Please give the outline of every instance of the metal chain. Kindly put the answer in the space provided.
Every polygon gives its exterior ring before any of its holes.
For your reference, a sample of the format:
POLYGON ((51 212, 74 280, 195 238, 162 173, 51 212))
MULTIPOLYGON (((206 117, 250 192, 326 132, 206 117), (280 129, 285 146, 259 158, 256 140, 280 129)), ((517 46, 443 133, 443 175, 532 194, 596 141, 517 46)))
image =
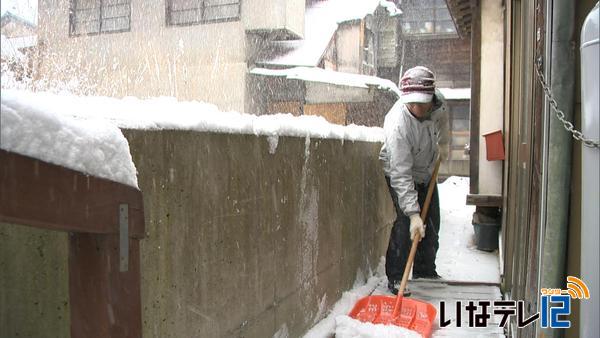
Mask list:
POLYGON ((571 133, 574 139, 582 142, 586 147, 593 148, 599 148, 600 144, 598 140, 588 139, 583 135, 583 133, 574 128, 573 124, 570 121, 566 120, 564 112, 560 110, 548 84, 547 84, 544 76, 541 71, 541 60, 538 60, 537 65, 535 69, 546 96, 550 104, 556 113, 556 117, 562 122, 565 129, 571 133))

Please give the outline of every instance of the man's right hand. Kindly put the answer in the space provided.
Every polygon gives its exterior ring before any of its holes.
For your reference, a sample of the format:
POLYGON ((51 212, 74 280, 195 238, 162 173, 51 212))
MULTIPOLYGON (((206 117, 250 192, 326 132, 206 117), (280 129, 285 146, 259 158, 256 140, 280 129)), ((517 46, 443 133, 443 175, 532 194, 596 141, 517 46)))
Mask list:
POLYGON ((419 214, 418 213, 410 216, 410 234, 411 242, 415 237, 418 231, 420 234, 421 239, 425 237, 425 226, 419 214))

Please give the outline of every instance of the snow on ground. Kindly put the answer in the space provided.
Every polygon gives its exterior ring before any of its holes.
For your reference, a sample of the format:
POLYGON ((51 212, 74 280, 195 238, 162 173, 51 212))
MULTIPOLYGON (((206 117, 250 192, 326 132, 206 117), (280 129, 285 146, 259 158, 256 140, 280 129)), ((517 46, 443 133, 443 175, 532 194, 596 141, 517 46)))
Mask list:
POLYGON ((329 123, 321 116, 294 116, 290 114, 279 114, 259 116, 234 112, 220 112, 216 105, 195 101, 179 101, 171 97, 162 97, 146 99, 127 97, 121 99, 97 96, 77 96, 66 93, 57 94, 10 90, 2 90, 2 103, 10 106, 16 104, 43 111, 50 111, 54 114, 66 115, 80 119, 101 118, 110 121, 123 129, 175 129, 211 132, 250 134, 272 136, 291 136, 338 139, 354 141, 381 142, 383 137, 382 128, 352 125, 344 126, 329 123))
POLYGON ((61 115, 62 106, 60 102, 55 105, 38 104, 34 97, 28 97, 31 101, 20 99, 8 91, 3 91, 1 99, 0 120, 0 148, 9 151, 31 157, 79 171, 91 175, 137 187, 136 169, 130 155, 128 142, 116 126, 106 121, 99 119, 78 120, 72 117, 61 115))
POLYGON ((475 206, 466 206, 466 198, 469 188, 469 178, 452 176, 443 183, 438 185, 441 211, 440 246, 436 261, 438 273, 446 280, 472 281, 500 283, 500 275, 498 254, 494 252, 486 252, 476 249, 474 229, 471 222, 475 206))
POLYGON ((415 332, 398 326, 367 323, 361 322, 348 316, 338 316, 336 319, 336 323, 335 338, 360 338, 367 337, 390 338, 402 337, 411 338, 421 338, 421 335, 415 332))
POLYGON ((353 289, 343 293, 341 298, 333 307, 328 316, 315 325, 303 338, 317 338, 330 337, 334 334, 336 327, 336 316, 343 316, 349 313, 357 301, 362 298, 371 294, 378 286, 380 284, 386 281, 385 272, 385 259, 382 257, 375 273, 365 281, 361 279, 362 273, 357 273, 357 278, 353 289))
MULTIPOLYGON (((440 245, 436 261, 438 273, 446 280, 490 282, 499 283, 500 279, 499 270, 499 263, 497 253, 490 253, 477 250, 473 242, 474 233, 471 219, 474 207, 466 205, 466 198, 469 188, 469 179, 452 176, 438 186, 440 198, 441 216, 440 245)), ((360 323, 346 316, 352 309, 358 299, 371 294, 376 295, 381 294, 392 295, 387 289, 387 280, 384 269, 385 258, 383 256, 374 276, 370 277, 365 284, 355 282, 355 286, 352 290, 344 292, 341 299, 334 305, 332 310, 325 318, 306 333, 305 338, 318 338, 341 337, 359 337, 363 338, 372 337, 408 337, 414 332, 406 330, 400 330, 395 326, 375 326, 369 323, 360 323)), ((419 288, 417 293, 422 292, 419 288)))

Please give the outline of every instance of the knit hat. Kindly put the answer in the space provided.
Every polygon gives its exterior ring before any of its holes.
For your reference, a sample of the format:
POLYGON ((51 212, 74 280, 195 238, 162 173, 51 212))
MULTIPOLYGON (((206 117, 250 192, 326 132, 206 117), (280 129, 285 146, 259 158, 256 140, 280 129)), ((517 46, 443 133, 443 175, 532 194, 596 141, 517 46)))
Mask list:
POLYGON ((425 67, 421 66, 416 66, 406 71, 400 81, 401 100, 405 103, 426 103, 431 102, 435 91, 435 77, 432 71, 425 67))

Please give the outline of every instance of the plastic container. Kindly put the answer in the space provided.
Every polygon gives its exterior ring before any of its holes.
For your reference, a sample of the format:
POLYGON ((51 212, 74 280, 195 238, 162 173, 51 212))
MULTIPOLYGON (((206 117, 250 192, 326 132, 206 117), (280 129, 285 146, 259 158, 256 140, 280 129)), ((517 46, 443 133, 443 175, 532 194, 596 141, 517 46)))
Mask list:
POLYGON ((479 250, 492 252, 491 251, 498 249, 499 243, 499 234, 501 223, 501 216, 492 216, 477 212, 474 212, 472 223, 474 227, 476 245, 479 250))
POLYGON ((474 227, 476 242, 477 249, 490 252, 498 249, 500 224, 478 224, 474 223, 473 225, 474 227))

